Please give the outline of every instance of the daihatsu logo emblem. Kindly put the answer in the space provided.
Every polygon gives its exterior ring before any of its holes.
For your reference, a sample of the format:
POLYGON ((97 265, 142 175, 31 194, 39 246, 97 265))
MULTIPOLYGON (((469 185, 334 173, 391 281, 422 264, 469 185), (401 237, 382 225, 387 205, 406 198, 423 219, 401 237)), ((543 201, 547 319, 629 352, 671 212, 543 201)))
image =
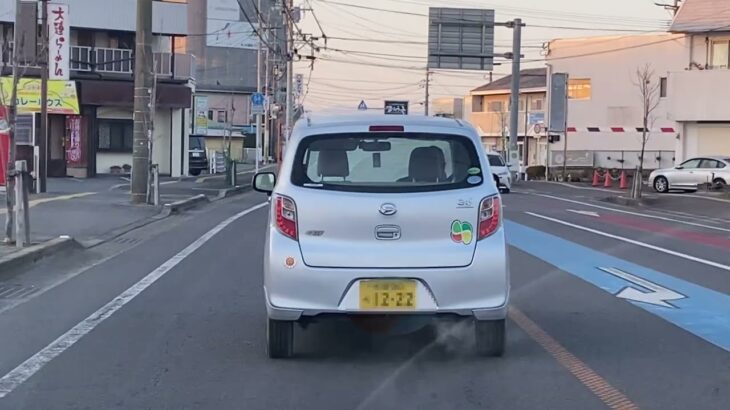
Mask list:
POLYGON ((389 216, 393 215, 397 213, 397 209, 395 205, 391 203, 385 203, 380 206, 379 212, 383 215, 388 216, 389 216))

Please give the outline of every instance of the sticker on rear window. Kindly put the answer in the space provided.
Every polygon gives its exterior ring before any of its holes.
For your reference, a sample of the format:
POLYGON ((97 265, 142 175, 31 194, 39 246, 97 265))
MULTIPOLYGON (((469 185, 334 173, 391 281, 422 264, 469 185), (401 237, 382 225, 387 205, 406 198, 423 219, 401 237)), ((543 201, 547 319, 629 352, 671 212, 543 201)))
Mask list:
POLYGON ((469 168, 467 171, 469 175, 477 175, 481 173, 481 169, 477 167, 471 167, 473 168, 469 168))
POLYGON ((468 222, 463 222, 458 220, 452 221, 451 230, 451 238, 454 242, 463 244, 468 245, 472 242, 473 238, 473 229, 472 225, 468 222))
POLYGON ((467 183, 474 185, 478 184, 482 182, 482 177, 473 175, 467 178, 467 183))

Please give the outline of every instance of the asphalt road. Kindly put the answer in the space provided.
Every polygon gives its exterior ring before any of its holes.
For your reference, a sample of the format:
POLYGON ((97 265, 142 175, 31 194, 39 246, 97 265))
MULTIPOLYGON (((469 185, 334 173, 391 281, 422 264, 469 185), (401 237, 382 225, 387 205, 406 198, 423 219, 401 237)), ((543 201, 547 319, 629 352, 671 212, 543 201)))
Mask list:
POLYGON ((273 361, 266 358, 261 267, 266 210, 253 208, 266 198, 252 193, 161 222, 81 255, 67 255, 0 280, 0 409, 583 409, 727 409, 730 395, 730 222, 702 213, 678 200, 676 209, 630 209, 599 201, 607 193, 577 190, 546 184, 533 184, 504 197, 512 273, 512 299, 506 356, 492 359, 477 358, 470 350, 470 329, 442 326, 433 334, 418 333, 407 336, 370 335, 346 322, 325 322, 297 331, 297 358, 273 361), (3 298, 2 288, 13 285, 34 291, 3 298))

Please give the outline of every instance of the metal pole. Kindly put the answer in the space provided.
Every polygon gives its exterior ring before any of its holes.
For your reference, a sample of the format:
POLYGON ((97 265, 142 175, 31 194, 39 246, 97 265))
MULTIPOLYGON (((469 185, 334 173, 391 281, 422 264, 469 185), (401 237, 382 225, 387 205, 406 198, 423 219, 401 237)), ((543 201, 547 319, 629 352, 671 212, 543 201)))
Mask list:
POLYGON ((565 95, 565 112, 566 110, 564 121, 564 133, 563 156, 563 161, 562 178, 565 182, 567 175, 567 156, 568 134, 568 127, 567 129, 569 106, 568 108, 569 100, 569 77, 570 76, 566 75, 566 87, 567 89, 565 95))
POLYGON ((551 103, 552 93, 552 80, 553 68, 552 64, 546 64, 547 70, 547 76, 546 81, 547 85, 546 94, 546 125, 547 133, 546 146, 545 169, 545 180, 548 181, 549 179, 550 159, 550 137, 552 128, 551 119, 551 113, 552 107, 551 103))
POLYGON ((267 47, 265 55, 265 79, 264 83, 265 95, 265 106, 264 104, 265 111, 263 124, 264 126, 264 140, 263 138, 264 163, 268 163, 269 158, 270 144, 270 107, 271 103, 270 98, 270 51, 267 47))
POLYGON ((17 236, 16 243, 16 247, 21 248, 30 244, 30 220, 28 210, 28 180, 27 182, 28 170, 26 160, 16 161, 16 177, 15 193, 17 202, 16 213, 16 232, 17 236))
POLYGON ((525 94, 525 114, 523 146, 523 154, 522 158, 523 164, 523 170, 524 180, 527 181, 527 174, 528 160, 529 140, 528 136, 529 118, 529 110, 528 112, 529 104, 529 94, 525 94))
POLYGON ((152 0, 137 0, 136 42, 134 79, 134 130, 131 184, 131 198, 133 203, 145 203, 147 198, 150 153, 149 148, 148 122, 152 122, 150 105, 152 82, 152 50, 150 42, 152 35, 152 0))
POLYGON ((512 63, 511 105, 510 114, 509 157, 509 163, 512 168, 512 172, 519 167, 518 143, 519 111, 520 75, 521 49, 521 36, 522 20, 518 18, 513 21, 513 40, 512 63))
POLYGON ((39 162, 37 180, 37 192, 42 193, 47 192, 47 178, 48 174, 47 169, 49 148, 48 117, 48 95, 49 59, 48 61, 49 52, 48 11, 48 0, 41 0, 41 55, 40 59, 41 75, 41 103, 39 147, 39 162))
POLYGON ((429 96, 430 90, 430 76, 431 72, 427 69, 426 75, 425 88, 425 100, 424 104, 425 110, 425 115, 429 117, 429 104, 430 94, 429 96))
POLYGON ((156 207, 160 205, 160 192, 159 169, 159 164, 153 164, 151 168, 153 177, 153 203, 156 207))

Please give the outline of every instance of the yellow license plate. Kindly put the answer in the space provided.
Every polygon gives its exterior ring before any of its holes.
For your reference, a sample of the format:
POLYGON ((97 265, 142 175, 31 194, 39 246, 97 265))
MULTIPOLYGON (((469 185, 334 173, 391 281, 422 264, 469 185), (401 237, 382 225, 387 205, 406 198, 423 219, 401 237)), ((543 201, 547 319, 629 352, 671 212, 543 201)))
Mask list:
POLYGON ((365 280, 360 282, 359 295, 360 309, 406 310, 412 310, 417 307, 416 288, 416 280, 365 280))

